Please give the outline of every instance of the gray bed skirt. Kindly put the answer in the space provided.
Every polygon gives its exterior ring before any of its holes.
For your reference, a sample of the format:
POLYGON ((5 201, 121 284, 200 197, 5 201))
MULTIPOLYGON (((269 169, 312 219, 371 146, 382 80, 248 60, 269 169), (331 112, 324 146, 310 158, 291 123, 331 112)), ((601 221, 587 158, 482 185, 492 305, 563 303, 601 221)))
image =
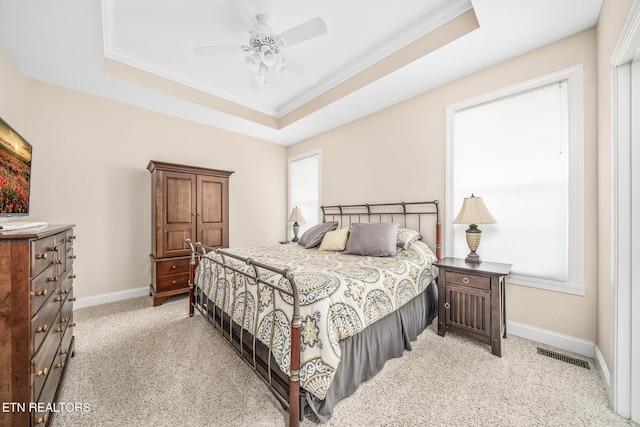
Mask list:
POLYGON ((412 350, 411 341, 415 341, 420 333, 431 323, 437 314, 437 287, 435 279, 423 292, 397 310, 369 326, 359 333, 340 342, 341 354, 341 359, 334 378, 327 392, 325 399, 321 400, 307 393, 306 398, 309 405, 320 420, 327 421, 331 418, 334 408, 339 401, 355 392, 361 383, 371 378, 382 369, 387 360, 403 356, 404 350, 412 350))

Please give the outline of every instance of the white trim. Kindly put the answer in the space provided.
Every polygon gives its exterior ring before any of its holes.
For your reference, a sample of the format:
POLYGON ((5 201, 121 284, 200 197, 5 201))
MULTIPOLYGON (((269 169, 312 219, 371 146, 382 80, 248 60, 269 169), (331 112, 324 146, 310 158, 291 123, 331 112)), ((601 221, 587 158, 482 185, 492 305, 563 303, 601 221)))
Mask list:
POLYGON ((603 381, 608 395, 610 394, 611 382, 610 374, 606 364, 603 356, 598 346, 596 344, 595 349, 595 355, 594 359, 599 373, 603 381))
POLYGON ((553 347, 585 356, 585 357, 594 358, 595 352, 595 344, 594 342, 571 336, 512 321, 507 321, 507 337, 510 334, 548 345, 553 347))
MULTIPOLYGON (((584 150, 584 97, 583 64, 574 66, 450 105, 446 107, 446 148, 445 153, 446 181, 445 198, 446 202, 445 223, 452 224, 455 213, 454 209, 453 190, 451 177, 454 170, 453 147, 454 136, 453 131, 456 112, 474 106, 523 93, 555 83, 566 80, 567 84, 569 109, 569 163, 570 189, 569 193, 570 219, 568 226, 568 253, 570 257, 568 264, 567 283, 520 276, 510 280, 512 284, 583 296, 587 293, 584 281, 584 150)), ((444 253, 453 257, 454 250, 453 227, 445 227, 445 240, 444 253)))
POLYGON ((632 157, 632 138, 638 134, 638 129, 634 127, 632 102, 636 104, 639 95, 637 91, 631 97, 632 83, 632 61, 637 60, 637 55, 640 48, 640 0, 635 0, 611 58, 611 106, 612 110, 611 123, 611 237, 611 317, 610 399, 613 410, 620 415, 640 422, 640 378, 633 368, 631 353, 639 348, 638 333, 632 334, 632 321, 637 319, 638 313, 633 315, 633 301, 638 301, 638 294, 632 292, 632 279, 638 274, 638 266, 633 267, 632 250, 632 241, 637 240, 637 224, 632 225, 633 185, 632 170, 639 167, 637 157, 632 157))
POLYGON ((115 302, 138 297, 149 296, 149 285, 144 287, 138 288, 93 296, 89 297, 77 298, 74 304, 74 310, 75 310, 92 306, 115 302))

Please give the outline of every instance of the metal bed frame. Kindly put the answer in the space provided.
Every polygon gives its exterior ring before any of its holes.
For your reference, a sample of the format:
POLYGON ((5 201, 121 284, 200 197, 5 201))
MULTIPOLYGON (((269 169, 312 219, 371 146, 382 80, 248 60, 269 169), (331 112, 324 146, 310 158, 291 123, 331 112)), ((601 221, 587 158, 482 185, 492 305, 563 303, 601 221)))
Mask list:
MULTIPOLYGON (((237 255, 223 249, 208 246, 186 239, 191 252, 189 282, 189 316, 193 316, 195 308, 218 330, 231 346, 252 368, 269 387, 280 402, 289 412, 289 426, 297 427, 303 418, 304 396, 300 389, 300 340, 301 326, 299 296, 294 273, 289 269, 281 269, 237 255), (264 344, 253 335, 235 322, 222 308, 218 307, 194 283, 196 266, 200 263, 208 263, 204 268, 217 269, 221 268, 232 275, 234 283, 243 283, 246 292, 247 283, 266 286, 273 290, 289 296, 293 301, 293 310, 291 321, 290 375, 286 378, 273 358, 271 347, 264 344), (282 276, 276 284, 266 281, 264 272, 270 272, 282 276), (228 263, 231 259, 251 267, 245 271, 228 263), (204 257, 211 250, 220 256, 215 259, 204 257)), ((345 227, 366 218, 368 222, 397 222, 399 217, 403 228, 412 227, 421 232, 422 216, 435 216, 435 245, 436 257, 440 259, 441 244, 438 200, 424 202, 364 204, 321 206, 323 213, 323 221, 338 221, 340 227, 345 227)), ((236 298, 236 293, 228 295, 226 287, 223 297, 223 307, 229 298, 236 298)), ((271 314, 277 309, 274 298, 271 303, 271 314)), ((214 295, 218 295, 220 283, 216 282, 214 295)), ((229 305, 233 308, 235 300, 231 300, 229 305)), ((271 328, 272 340, 275 328, 271 328)), ((246 310, 242 315, 244 324, 246 310)))

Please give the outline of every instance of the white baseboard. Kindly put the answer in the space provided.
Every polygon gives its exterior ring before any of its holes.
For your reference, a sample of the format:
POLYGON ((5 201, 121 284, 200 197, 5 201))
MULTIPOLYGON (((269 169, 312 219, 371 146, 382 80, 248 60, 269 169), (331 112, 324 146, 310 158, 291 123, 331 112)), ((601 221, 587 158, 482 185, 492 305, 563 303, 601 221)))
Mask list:
POLYGON ((94 296, 81 298, 77 298, 74 304, 74 310, 87 307, 134 298, 149 295, 149 286, 139 288, 105 294, 94 296))
POLYGON ((516 322, 511 321, 507 321, 507 336, 510 334, 548 345, 578 354, 591 358, 595 358, 595 343, 579 338, 570 336, 547 330, 516 322))
POLYGON ((611 389, 610 378, 610 374, 609 370, 599 349, 598 346, 595 346, 595 360, 598 371, 604 383, 609 401, 611 401, 611 395, 610 391, 611 389))

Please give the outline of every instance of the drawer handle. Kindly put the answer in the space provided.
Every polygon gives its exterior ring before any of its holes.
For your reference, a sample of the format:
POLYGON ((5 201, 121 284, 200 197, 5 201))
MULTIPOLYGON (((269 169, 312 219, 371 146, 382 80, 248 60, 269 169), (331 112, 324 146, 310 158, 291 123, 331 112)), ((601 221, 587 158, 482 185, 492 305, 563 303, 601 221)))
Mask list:
POLYGON ((70 325, 68 326, 75 327, 77 323, 75 322, 70 325))
POLYGON ((176 265, 172 265, 171 269, 175 269, 178 267, 176 265))
POLYGON ((61 265, 63 262, 61 259, 57 261, 56 264, 61 265))
POLYGON ((46 260, 48 255, 47 256, 47 252, 43 252, 45 253, 38 254, 34 257, 37 259, 39 259, 46 260))
POLYGON ((55 331, 59 333, 63 332, 64 330, 65 329, 61 327, 57 327, 55 331))
POLYGON ((444 305, 445 308, 448 309, 451 307, 451 306, 449 302, 445 302, 444 305))
POLYGON ((47 282, 56 282, 57 280, 57 278, 47 278, 47 282))
POLYGON ((62 323, 66 323, 70 320, 69 317, 65 317, 61 319, 61 321, 62 323))
POLYGON ((61 350, 60 354, 63 355, 64 355, 68 354, 68 350, 61 350))
POLYGON ((48 325, 44 325, 36 328, 36 333, 38 333, 42 332, 43 333, 47 331, 48 327, 48 325))
POLYGON ((69 278, 74 279, 76 279, 77 276, 74 274, 73 274, 69 276, 69 278))
POLYGON ((76 239, 76 237, 77 236, 74 235, 70 236, 67 240, 67 242, 71 243, 73 239, 74 240, 76 239))
POLYGON ((36 372, 36 376, 46 376, 48 372, 48 368, 44 368, 36 372))
POLYGON ((54 367, 59 368, 63 368, 65 364, 66 363, 62 362, 55 365, 57 366, 54 367))
POLYGON ((65 295, 69 293, 69 289, 65 289, 60 292, 60 293, 65 295))
POLYGON ((46 296, 48 292, 48 291, 46 288, 39 291, 35 292, 35 296, 46 296))
POLYGON ((76 297, 72 297, 74 298, 71 298, 71 301, 75 302, 76 301, 76 297))
POLYGON ((36 423, 37 424, 43 424, 47 422, 48 420, 49 414, 47 414, 42 417, 37 418, 36 423))
POLYGON ((172 284, 176 284, 178 282, 176 280, 172 280, 172 284))
POLYGON ((466 277, 464 277, 463 280, 462 280, 464 284, 469 284, 470 280, 466 277))
POLYGON ((53 299, 55 300, 52 301, 61 302, 64 300, 64 296, 60 295, 62 296, 59 296, 53 299))
POLYGON ((78 257, 75 255, 73 255, 68 258, 72 259, 76 259, 78 257))

